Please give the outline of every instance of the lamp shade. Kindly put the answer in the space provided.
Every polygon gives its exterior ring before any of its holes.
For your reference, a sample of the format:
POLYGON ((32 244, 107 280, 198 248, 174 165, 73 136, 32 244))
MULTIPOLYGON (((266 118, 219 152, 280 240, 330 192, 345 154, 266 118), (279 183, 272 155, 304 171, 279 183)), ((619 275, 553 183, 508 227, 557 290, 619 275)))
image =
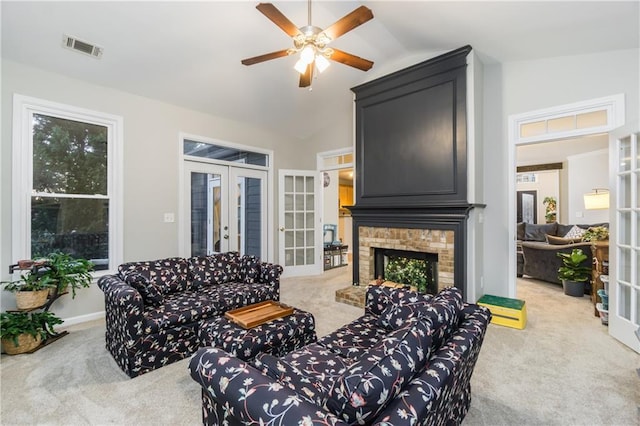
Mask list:
POLYGON ((609 209, 609 191, 604 189, 597 189, 592 192, 584 194, 584 199, 585 209, 589 210, 602 209, 609 209))

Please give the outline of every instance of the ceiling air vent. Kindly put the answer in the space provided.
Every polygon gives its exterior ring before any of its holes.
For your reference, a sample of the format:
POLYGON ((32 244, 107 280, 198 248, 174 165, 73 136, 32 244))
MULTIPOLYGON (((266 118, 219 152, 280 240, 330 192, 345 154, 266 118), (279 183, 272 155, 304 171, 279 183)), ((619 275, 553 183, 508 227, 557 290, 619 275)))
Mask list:
POLYGON ((95 58, 102 58, 103 48, 94 44, 89 43, 81 40, 75 37, 67 35, 63 35, 63 47, 85 54, 89 55, 95 58))

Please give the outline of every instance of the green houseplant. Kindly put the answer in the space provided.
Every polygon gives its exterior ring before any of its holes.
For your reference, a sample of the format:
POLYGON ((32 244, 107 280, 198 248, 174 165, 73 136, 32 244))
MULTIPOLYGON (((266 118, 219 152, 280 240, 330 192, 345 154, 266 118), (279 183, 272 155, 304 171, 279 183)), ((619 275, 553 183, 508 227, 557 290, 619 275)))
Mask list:
POLYGON ((582 237, 582 240, 586 242, 590 242, 608 240, 609 238, 609 228, 602 226, 589 227, 582 237))
POLYGON ((587 266, 582 266, 584 261, 589 257, 580 249, 575 248, 569 253, 557 253, 557 256, 561 258, 563 264, 558 270, 558 278, 562 281, 565 294, 576 297, 582 297, 584 294, 584 284, 589 278, 591 274, 591 268, 587 266))
POLYGON ((556 221, 557 213, 557 203, 556 198, 551 196, 544 197, 543 203, 545 206, 545 217, 546 223, 552 223, 556 221))
POLYGON ((45 305, 49 291, 50 284, 40 279, 36 274, 29 273, 27 274, 22 274, 19 280, 10 282, 4 282, 5 285, 4 290, 15 293, 16 299, 16 304, 18 309, 30 309, 39 307, 45 305))
POLYGON ((76 259, 65 253, 56 252, 50 254, 47 258, 44 268, 38 271, 38 276, 40 280, 48 286, 57 288, 58 293, 62 293, 71 287, 72 294, 72 298, 75 298, 77 289, 89 287, 92 281, 91 271, 93 270, 93 265, 90 261, 83 259, 76 259))
POLYGON ((55 325, 62 324, 63 321, 50 312, 4 312, 0 314, 0 338, 2 342, 3 348, 7 354, 17 354, 30 351, 38 347, 42 340, 46 338, 48 330, 52 330, 55 325))

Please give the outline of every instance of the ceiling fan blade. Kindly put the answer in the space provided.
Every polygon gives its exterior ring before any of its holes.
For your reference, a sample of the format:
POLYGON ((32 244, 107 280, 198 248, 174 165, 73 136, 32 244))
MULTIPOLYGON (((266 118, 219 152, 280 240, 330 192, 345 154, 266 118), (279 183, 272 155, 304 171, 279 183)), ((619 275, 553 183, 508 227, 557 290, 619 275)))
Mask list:
POLYGON ((373 14, 371 10, 363 5, 346 15, 340 19, 323 31, 324 34, 332 40, 334 40, 349 31, 359 26, 373 18, 373 14))
POLYGON ((313 72, 315 65, 315 61, 311 62, 313 63, 308 64, 306 70, 304 74, 301 74, 300 78, 299 87, 307 87, 311 85, 312 78, 313 76, 313 72))
POLYGON ((266 61, 278 58, 289 55, 289 49, 286 49, 278 51, 269 53, 253 57, 241 60, 242 64, 247 66, 266 61))
POLYGON ((279 27, 286 33, 290 36, 293 37, 301 33, 299 29, 283 14, 271 3, 259 3, 256 8, 279 27))
POLYGON ((355 68, 359 69, 363 71, 368 71, 372 67, 374 63, 368 60, 345 52, 337 49, 333 48, 333 53, 329 59, 336 61, 355 68))

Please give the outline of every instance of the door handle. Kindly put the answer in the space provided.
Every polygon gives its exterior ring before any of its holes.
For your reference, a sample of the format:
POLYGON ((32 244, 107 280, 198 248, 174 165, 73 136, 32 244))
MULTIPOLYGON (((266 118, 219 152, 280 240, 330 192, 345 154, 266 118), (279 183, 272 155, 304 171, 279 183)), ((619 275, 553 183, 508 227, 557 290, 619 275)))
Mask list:
POLYGON ((282 227, 278 229, 283 232, 286 230, 284 229, 286 228, 282 227))
POLYGON ((222 237, 225 239, 229 239, 229 235, 227 234, 226 234, 222 237))

